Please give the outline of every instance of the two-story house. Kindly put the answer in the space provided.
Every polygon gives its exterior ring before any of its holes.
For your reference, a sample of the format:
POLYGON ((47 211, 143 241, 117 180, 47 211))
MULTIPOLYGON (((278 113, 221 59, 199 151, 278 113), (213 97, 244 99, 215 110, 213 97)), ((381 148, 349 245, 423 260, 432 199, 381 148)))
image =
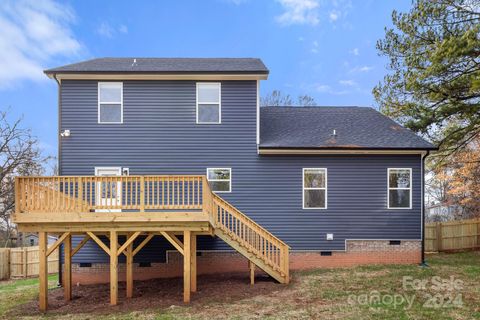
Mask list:
MULTIPOLYGON (((48 256, 45 236, 49 233, 59 234, 57 245, 63 243, 63 280, 66 298, 71 299, 71 282, 87 283, 111 281, 111 304, 116 304, 118 276, 127 280, 127 297, 132 295, 133 280, 184 275, 184 300, 189 301, 191 292, 196 292, 196 274, 248 270, 253 281, 256 266, 284 284, 289 282, 289 269, 379 263, 420 263, 422 259, 424 157, 435 147, 372 108, 358 107, 259 107, 260 82, 267 79, 269 72, 261 60, 248 58, 101 58, 46 70, 48 76, 58 82, 59 144, 59 177, 20 178, 16 221, 21 229, 40 232, 40 245, 48 256)), ((46 289, 41 286, 40 307, 46 309, 46 289)))

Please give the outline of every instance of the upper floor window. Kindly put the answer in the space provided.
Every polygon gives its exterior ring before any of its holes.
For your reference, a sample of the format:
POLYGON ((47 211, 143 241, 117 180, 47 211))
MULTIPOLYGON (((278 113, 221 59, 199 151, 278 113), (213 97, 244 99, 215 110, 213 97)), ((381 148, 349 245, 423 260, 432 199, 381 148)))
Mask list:
POLYGON ((207 179, 213 192, 231 192, 231 168, 207 168, 207 179))
POLYGON ((412 168, 389 168, 388 171, 388 209, 411 209, 412 205, 412 168))
POLYGON ((197 83, 196 116, 196 120, 197 124, 217 124, 221 123, 221 83, 213 83, 207 82, 205 83, 197 83))
POLYGON ((303 168, 303 209, 327 209, 327 168, 303 168))
POLYGON ((98 123, 110 124, 117 123, 123 123, 123 83, 119 82, 98 82, 98 123))

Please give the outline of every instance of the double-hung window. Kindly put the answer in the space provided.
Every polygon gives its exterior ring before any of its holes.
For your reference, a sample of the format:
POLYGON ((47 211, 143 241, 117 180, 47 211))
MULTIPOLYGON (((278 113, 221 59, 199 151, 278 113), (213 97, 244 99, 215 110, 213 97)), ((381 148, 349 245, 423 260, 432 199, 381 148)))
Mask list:
POLYGON ((388 168, 388 196, 387 194, 388 202, 388 209, 411 209, 412 205, 412 168, 388 168))
POLYGON ((327 209, 327 168, 303 168, 303 209, 327 209))
POLYGON ((112 124, 123 123, 123 82, 98 82, 98 123, 107 124, 112 124))
POLYGON ((197 89, 196 96, 196 120, 197 124, 221 124, 221 83, 215 83, 205 82, 203 83, 197 83, 196 88, 197 89))
POLYGON ((207 168, 207 179, 209 182, 212 191, 222 193, 231 192, 231 168, 207 168))

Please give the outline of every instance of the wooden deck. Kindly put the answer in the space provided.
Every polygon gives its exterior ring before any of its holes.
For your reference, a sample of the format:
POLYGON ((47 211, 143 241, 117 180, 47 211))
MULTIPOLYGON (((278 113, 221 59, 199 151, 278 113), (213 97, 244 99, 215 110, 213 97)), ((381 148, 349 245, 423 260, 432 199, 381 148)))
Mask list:
POLYGON ((255 266, 259 267, 281 283, 289 283, 289 247, 283 242, 226 201, 212 192, 205 176, 61 176, 59 177, 18 177, 15 182, 16 194, 16 210, 13 220, 18 226, 19 231, 39 232, 39 244, 40 310, 46 310, 48 305, 47 292, 47 257, 63 243, 65 260, 63 283, 66 301, 71 299, 71 259, 87 241, 93 241, 110 256, 110 303, 116 306, 118 293, 118 256, 122 254, 126 256, 126 269, 127 297, 133 297, 133 258, 154 236, 161 236, 168 240, 184 257, 184 301, 189 303, 191 294, 196 291, 196 244, 198 235, 218 236, 249 260, 252 285, 254 281, 255 266), (58 242, 47 248, 47 234, 59 235, 58 242), (71 240, 73 235, 83 236, 83 240, 73 249, 71 240), (140 236, 146 236, 136 248, 133 241, 140 236), (99 236, 107 236, 109 244, 105 244, 99 236), (126 236, 126 240, 121 244, 118 240, 118 236, 126 236), (177 236, 183 236, 182 242, 177 236))

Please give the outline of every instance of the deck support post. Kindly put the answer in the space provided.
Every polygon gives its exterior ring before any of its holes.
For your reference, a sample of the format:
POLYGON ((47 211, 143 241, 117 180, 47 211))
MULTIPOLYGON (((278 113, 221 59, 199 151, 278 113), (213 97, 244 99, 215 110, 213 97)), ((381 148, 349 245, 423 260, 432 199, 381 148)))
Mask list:
POLYGON ((184 300, 185 304, 190 302, 191 290, 191 231, 184 231, 184 256, 183 254, 184 260, 184 300))
POLYGON ((255 264, 251 261, 249 260, 250 277, 250 284, 253 285, 254 285, 255 279, 255 264))
POLYGON ((110 233, 110 305, 117 305, 118 289, 118 269, 117 271, 118 263, 118 257, 117 253, 118 247, 117 231, 112 230, 110 233))
POLYGON ((197 236, 193 231, 191 234, 191 253, 190 251, 191 257, 191 292, 196 292, 197 290, 197 236))
POLYGON ((48 279, 47 246, 47 232, 39 232, 39 309, 42 311, 46 311, 48 306, 48 279))
POLYGON ((63 281, 64 293, 64 297, 66 301, 70 301, 72 297, 72 273, 71 269, 72 261, 72 237, 70 233, 64 240, 64 264, 63 281))
MULTIPOLYGON (((133 296, 133 241, 127 246, 126 253, 126 297, 128 298, 132 298, 133 296)), ((130 232, 127 236, 127 240, 134 234, 130 232)))

